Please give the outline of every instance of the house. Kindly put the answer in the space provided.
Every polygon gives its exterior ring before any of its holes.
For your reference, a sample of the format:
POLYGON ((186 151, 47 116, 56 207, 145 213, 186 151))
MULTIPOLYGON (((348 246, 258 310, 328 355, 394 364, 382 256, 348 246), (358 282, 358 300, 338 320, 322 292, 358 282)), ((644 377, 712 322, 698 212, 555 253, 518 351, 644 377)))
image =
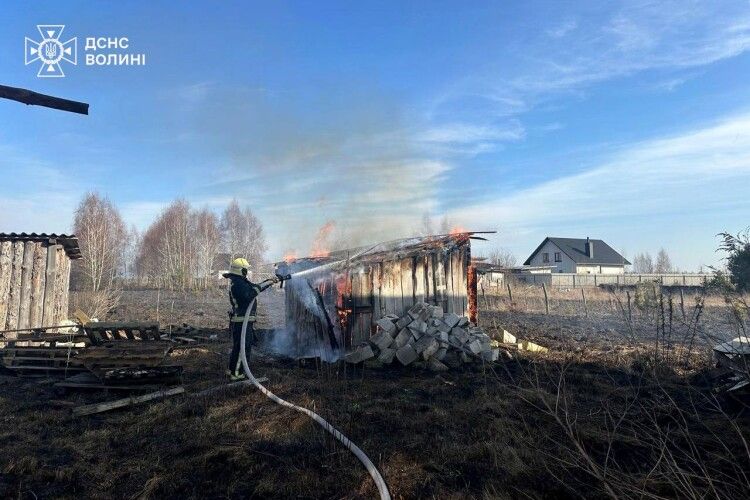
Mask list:
POLYGON ((524 266, 554 266, 553 272, 584 274, 624 274, 624 266, 632 264, 604 241, 587 238, 568 238, 546 237, 524 263, 524 266))
MULTIPOLYGON (((63 320, 68 318, 68 304, 71 261, 82 257, 77 238, 73 235, 24 233, 0 233, 0 330, 26 329, 60 325, 63 320)), ((7 332, 4 338, 16 338, 16 332, 7 332)))

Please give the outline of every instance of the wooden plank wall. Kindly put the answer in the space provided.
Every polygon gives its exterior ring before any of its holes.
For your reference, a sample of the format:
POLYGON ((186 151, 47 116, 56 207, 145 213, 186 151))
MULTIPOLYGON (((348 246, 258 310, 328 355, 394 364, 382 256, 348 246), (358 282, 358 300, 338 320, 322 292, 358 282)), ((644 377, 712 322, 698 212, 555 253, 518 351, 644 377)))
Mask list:
MULTIPOLYGON (((68 316, 68 297, 71 263, 61 245, 50 245, 45 242, 19 241, 2 241, 0 245, 0 330, 10 330, 57 325, 68 316)), ((16 334, 7 334, 7 338, 14 338, 16 334)))
POLYGON ((437 249, 428 253, 399 259, 373 263, 364 274, 370 280, 366 282, 353 281, 353 290, 357 301, 364 301, 373 308, 356 312, 357 320, 356 334, 352 339, 353 346, 363 341, 374 332, 376 321, 388 314, 401 315, 414 304, 422 301, 442 306, 446 312, 454 312, 460 315, 468 315, 468 269, 470 261, 470 249, 468 243, 448 252, 442 249, 437 249))
MULTIPOLYGON (((365 341, 374 333, 376 321, 388 314, 400 315, 417 302, 422 301, 442 306, 446 312, 452 312, 464 316, 468 315, 468 269, 470 261, 470 250, 467 244, 451 250, 437 249, 418 255, 364 264, 361 268, 349 271, 346 277, 351 296, 344 298, 343 303, 352 310, 346 330, 342 330, 339 318, 334 309, 338 297, 333 277, 322 277, 324 284, 324 300, 331 320, 335 322, 339 343, 348 349, 365 341)), ((297 296, 293 286, 288 286, 287 291, 287 326, 291 322, 296 325, 297 343, 302 352, 307 346, 318 343, 324 337, 319 319, 305 310, 307 306, 302 298, 297 296)))

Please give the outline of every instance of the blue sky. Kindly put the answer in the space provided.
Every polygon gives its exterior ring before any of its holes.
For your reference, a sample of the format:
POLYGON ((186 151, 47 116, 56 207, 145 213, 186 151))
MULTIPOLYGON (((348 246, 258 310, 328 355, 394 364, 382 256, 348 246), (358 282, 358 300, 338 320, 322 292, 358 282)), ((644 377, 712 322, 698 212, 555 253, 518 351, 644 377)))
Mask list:
POLYGON ((718 262, 716 232, 741 230, 750 224, 750 4, 746 2, 681 2, 275 2, 271 5, 247 2, 4 2, 0 17, 0 83, 90 102, 89 117, 0 101, 0 231, 69 231, 75 205, 86 190, 97 190, 116 202, 127 221, 142 229, 176 196, 219 211, 233 196, 252 207, 267 227, 271 258, 291 249, 306 253, 318 227, 334 219, 338 239, 356 244, 414 234, 427 213, 437 227, 443 216, 461 227, 499 231, 479 252, 505 246, 523 260, 546 235, 602 238, 628 256, 665 247, 679 267, 690 270, 718 262), (42 79, 23 60, 23 37, 37 38, 36 24, 66 24, 63 39, 78 35, 79 65, 65 65, 66 78, 42 79), (82 65, 85 36, 128 36, 131 51, 148 55, 145 67, 94 67, 82 65))

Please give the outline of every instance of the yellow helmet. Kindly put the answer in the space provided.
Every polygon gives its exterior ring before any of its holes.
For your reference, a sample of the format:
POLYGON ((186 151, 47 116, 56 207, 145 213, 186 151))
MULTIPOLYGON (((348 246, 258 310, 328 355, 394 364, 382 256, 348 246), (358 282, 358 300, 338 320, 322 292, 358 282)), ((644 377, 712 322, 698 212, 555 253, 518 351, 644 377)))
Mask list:
POLYGON ((245 258, 236 258, 231 262, 229 274, 234 274, 240 276, 245 276, 250 266, 249 262, 245 258), (243 269, 245 271, 243 274, 243 269))

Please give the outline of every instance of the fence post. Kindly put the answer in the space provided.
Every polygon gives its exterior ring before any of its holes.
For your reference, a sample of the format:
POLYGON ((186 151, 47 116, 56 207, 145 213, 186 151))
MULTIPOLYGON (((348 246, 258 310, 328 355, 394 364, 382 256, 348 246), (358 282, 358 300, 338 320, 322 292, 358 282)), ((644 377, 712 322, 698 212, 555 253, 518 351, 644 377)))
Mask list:
POLYGON ((585 292, 585 287, 581 287, 581 291, 583 302, 585 314, 586 317, 588 317, 588 315, 587 302, 585 292))
POLYGON ((684 293, 683 288, 680 288, 680 305, 682 316, 684 322, 686 319, 686 315, 684 305, 684 293))
POLYGON ((628 291, 626 291, 627 300, 628 310, 628 318, 629 322, 632 322, 631 303, 631 297, 629 289, 628 291))
POLYGON ((507 282, 507 287, 509 299, 510 304, 512 305, 513 301, 511 285, 510 282, 507 282))
POLYGON ((543 281, 542 286, 544 295, 545 305, 545 309, 547 316, 549 313, 549 306, 548 295, 546 287, 544 282, 543 281))

